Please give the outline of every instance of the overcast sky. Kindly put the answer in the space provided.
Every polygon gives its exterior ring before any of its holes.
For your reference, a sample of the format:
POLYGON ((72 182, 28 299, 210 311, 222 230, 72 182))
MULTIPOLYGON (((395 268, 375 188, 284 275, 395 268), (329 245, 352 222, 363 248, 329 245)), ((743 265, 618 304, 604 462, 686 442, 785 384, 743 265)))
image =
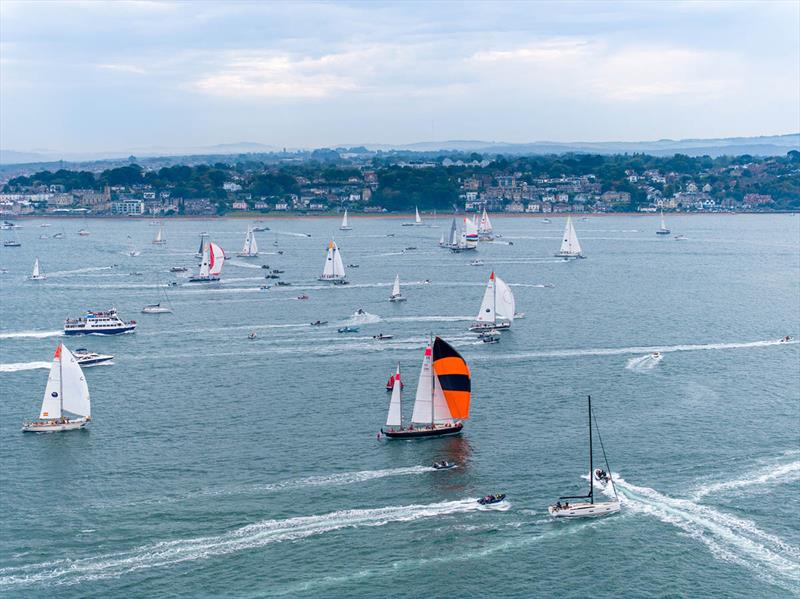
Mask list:
POLYGON ((273 2, 1 2, 0 7, 0 148, 22 150, 99 151, 154 147, 184 147, 251 141, 282 147, 315 147, 369 142, 394 143, 447 139, 593 141, 778 134, 800 131, 800 2, 506 2, 273 2))

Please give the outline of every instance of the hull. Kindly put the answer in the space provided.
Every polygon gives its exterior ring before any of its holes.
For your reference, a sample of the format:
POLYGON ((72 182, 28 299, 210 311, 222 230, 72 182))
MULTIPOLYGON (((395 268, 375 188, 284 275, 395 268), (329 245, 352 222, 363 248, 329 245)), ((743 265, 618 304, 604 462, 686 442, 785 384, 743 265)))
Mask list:
POLYGON ((569 506, 568 508, 558 508, 555 506, 549 506, 548 511, 553 518, 572 518, 599 517, 616 513, 620 511, 620 504, 616 501, 612 502, 592 503, 581 503, 569 506))
POLYGON ((199 277, 195 276, 189 278, 189 282, 215 283, 220 281, 220 277, 199 277))
POLYGON ((656 234, 659 235, 668 235, 672 232, 671 231, 667 229, 665 230, 660 230, 656 231, 656 234))
POLYGON ((458 423, 453 426, 440 426, 433 429, 394 430, 387 430, 381 429, 382 434, 391 439, 413 439, 435 437, 439 437, 460 434, 463 429, 463 423, 458 423))
POLYGON ((99 356, 101 357, 87 359, 85 360, 78 359, 78 364, 83 368, 110 362, 113 360, 114 356, 99 356))
POLYGON ((339 285, 344 285, 349 284, 347 280, 341 279, 329 279, 321 277, 320 276, 317 280, 321 282, 332 283, 330 284, 339 285))
POLYGON ((506 330, 511 328, 511 324, 508 322, 500 322, 495 324, 493 323, 475 323, 469 327, 469 331, 488 331, 493 329, 496 330, 506 330))
POLYGON ((68 336, 87 335, 91 334, 94 335, 112 335, 133 332, 137 325, 133 324, 134 325, 129 325, 111 328, 92 328, 70 329, 65 329, 64 334, 68 336))
POLYGON ((347 231, 352 230, 352 227, 348 226, 341 226, 340 225, 339 230, 343 231, 347 231))
POLYGON ((582 255, 567 254, 557 253, 553 255, 556 257, 567 259, 583 259, 586 257, 582 255))
POLYGON ((257 253, 241 253, 241 252, 236 254, 237 257, 249 258, 252 257, 257 257, 260 255, 256 252, 257 253))
POLYGON ((39 433, 54 432, 63 432, 73 430, 79 430, 84 428, 88 425, 89 421, 88 419, 79 419, 63 423, 47 422, 36 423, 38 422, 25 423, 22 428, 22 432, 35 432, 39 433))
POLYGON ((396 303, 397 302, 402 302, 406 301, 406 298, 404 297, 392 297, 388 299, 390 300, 388 301, 396 303))

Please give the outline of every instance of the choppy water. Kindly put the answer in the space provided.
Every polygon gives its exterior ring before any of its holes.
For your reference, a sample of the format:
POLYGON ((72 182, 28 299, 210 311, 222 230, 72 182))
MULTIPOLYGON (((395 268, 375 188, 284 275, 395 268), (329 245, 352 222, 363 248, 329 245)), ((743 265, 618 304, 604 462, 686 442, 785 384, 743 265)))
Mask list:
POLYGON ((218 287, 184 286, 167 289, 174 315, 141 315, 142 305, 158 301, 172 265, 195 267, 199 232, 204 230, 232 256, 242 245, 246 221, 168 221, 166 247, 150 245, 155 229, 143 221, 56 221, 47 230, 28 220, 16 234, 23 247, 0 249, 0 369, 0 595, 25 597, 240 596, 408 597, 429 596, 644 596, 767 597, 800 595, 800 443, 800 344, 776 343, 784 335, 800 336, 800 217, 739 215, 669 218, 669 226, 686 241, 656 238, 657 219, 618 216, 575 222, 588 259, 566 263, 554 258, 564 220, 495 218, 502 241, 481 244, 477 255, 455 255, 435 247, 442 228, 403 228, 397 219, 353 219, 353 231, 340 233, 337 220, 268 220, 275 232, 257 233, 263 256, 255 260, 230 257, 218 287), (461 438, 387 443, 374 438, 387 412, 386 378, 399 361, 405 375, 407 416, 426 337, 430 332, 448 339, 463 353, 473 370, 473 415, 461 438), (115 354, 114 364, 85 370, 94 402, 92 430, 70 434, 22 435, 20 422, 36 415, 63 317, 112 306, 141 324, 134 335, 69 339, 66 344, 115 354), (556 497, 585 490, 585 395, 591 394, 624 506, 620 515, 596 521, 552 522, 545 509, 556 497), (512 285, 523 319, 496 345, 482 345, 467 332, 491 268, 512 285), (353 284, 335 289, 318 284, 327 238, 335 233, 353 284), (512 506, 505 512, 478 509, 474 498, 496 490, 508 493, 512 506), (283 270, 291 286, 260 292, 262 262, 283 270), (394 275, 399 272, 408 302, 386 302, 394 275), (36 255, 49 279, 38 283, 25 281, 36 255), (441 458, 460 462, 456 470, 437 473, 428 466, 441 458), (339 335, 336 327, 360 324, 359 334, 339 335), (396 335, 392 341, 372 341, 378 332, 396 335), (62 230, 66 239, 38 239, 62 230), (478 255, 487 266, 468 265, 478 255), (142 256, 126 255, 133 244, 142 256))

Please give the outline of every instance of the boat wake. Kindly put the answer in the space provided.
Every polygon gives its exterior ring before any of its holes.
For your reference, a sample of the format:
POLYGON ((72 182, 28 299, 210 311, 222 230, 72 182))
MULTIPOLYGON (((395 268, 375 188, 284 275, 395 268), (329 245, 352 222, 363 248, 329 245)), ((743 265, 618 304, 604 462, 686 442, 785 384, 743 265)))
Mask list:
MULTIPOLYGON (((800 549, 791 545, 779 537, 761 530, 753 522, 686 499, 673 498, 662 494, 652 488, 636 486, 615 475, 614 478, 621 502, 626 510, 652 516, 663 522, 677 527, 691 538, 703 543, 716 559, 741 566, 751 571, 765 581, 788 590, 796 591, 800 582, 800 549)), ((612 495, 609 485, 603 492, 612 495)))
POLYGON ((428 466, 414 466, 410 467, 348 472, 326 475, 312 476, 304 478, 253 486, 251 490, 261 492, 272 492, 284 490, 296 490, 301 488, 325 486, 336 486, 354 484, 387 477, 402 476, 435 472, 435 468, 428 466))
POLYGON ((356 325, 371 324, 381 322, 382 318, 378 315, 367 312, 360 313, 356 312, 348 319, 344 320, 341 324, 346 325, 356 325))
MULTIPOLYGON (((708 483, 701 486, 691 495, 696 502, 710 494, 729 494, 733 491, 755 487, 764 487, 769 484, 787 484, 800 480, 800 460, 795 460, 788 463, 784 462, 762 465, 753 471, 747 472, 734 479, 708 483)), ((793 452, 796 457, 798 452, 793 452)))
POLYGON ((52 363, 37 361, 36 362, 20 363, 14 363, 0 364, 0 372, 14 372, 31 370, 36 369, 49 369, 52 363))
POLYGON ((259 264, 251 263, 247 263, 228 259, 225 263, 230 266, 241 268, 256 269, 262 269, 262 266, 259 264))
POLYGON ((44 338, 60 336, 62 335, 62 331, 20 331, 18 332, 6 332, 0 333, 0 339, 23 338, 44 338))
POLYGON ((109 270, 111 270, 115 267, 111 266, 106 266, 104 267, 92 267, 70 270, 48 272, 46 276, 50 277, 65 276, 70 275, 88 273, 109 270))
POLYGON ((302 539, 348 528, 384 526, 388 524, 440 517, 478 510, 477 499, 469 498, 464 500, 365 509, 343 510, 321 515, 265 520, 217 535, 158 542, 118 552, 25 565, 0 568, 0 588, 8 589, 40 585, 72 585, 88 581, 119 577, 135 571, 169 566, 184 562, 210 558, 260 548, 271 544, 302 539))
POLYGON ((631 358, 627 361, 626 369, 634 371, 645 371, 654 369, 659 363, 663 359, 662 355, 655 356, 652 354, 646 354, 648 355, 631 358))

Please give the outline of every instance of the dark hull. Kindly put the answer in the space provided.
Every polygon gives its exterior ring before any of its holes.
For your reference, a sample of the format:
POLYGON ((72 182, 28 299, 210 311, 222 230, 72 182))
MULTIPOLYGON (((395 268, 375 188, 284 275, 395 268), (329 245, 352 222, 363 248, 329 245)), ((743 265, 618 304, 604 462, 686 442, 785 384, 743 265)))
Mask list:
POLYGON ((190 282, 203 283, 215 283, 220 281, 220 277, 214 278, 195 277, 191 277, 187 280, 190 282))
POLYGON ((68 336, 83 335, 111 335, 127 333, 133 331, 135 328, 135 324, 134 326, 130 326, 104 329, 65 329, 64 334, 68 336))
POLYGON ((459 423, 451 427, 440 427, 433 429, 423 429, 392 431, 386 431, 382 429, 382 434, 389 438, 396 439, 414 439, 419 438, 438 437, 459 434, 463 431, 463 424, 459 423))

